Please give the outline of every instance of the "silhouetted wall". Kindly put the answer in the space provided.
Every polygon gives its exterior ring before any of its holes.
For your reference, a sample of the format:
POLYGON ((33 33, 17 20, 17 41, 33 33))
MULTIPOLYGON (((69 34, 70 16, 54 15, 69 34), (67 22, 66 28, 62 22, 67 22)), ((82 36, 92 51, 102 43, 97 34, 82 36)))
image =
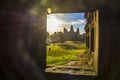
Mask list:
MULTIPOLYGON (((32 9, 35 4, 32 3, 36 0, 29 0, 31 1, 25 0, 16 0, 6 0, 8 1, 2 0, 0 3, 1 10, 0 13, 0 79, 3 80, 119 80, 120 78, 120 66, 119 62, 120 54, 119 48, 120 44, 119 39, 120 34, 119 23, 119 13, 120 15, 119 1, 117 0, 98 0, 98 2, 94 0, 70 0, 58 0, 60 1, 54 0, 48 0, 47 6, 46 4, 45 6, 43 1, 39 6, 35 6, 38 7, 37 11, 40 15, 35 14, 33 15, 28 12, 32 9), (99 64, 98 62, 99 67, 98 76, 94 77, 95 76, 87 76, 83 75, 77 76, 65 74, 44 73, 44 71, 46 63, 45 58, 46 58, 45 49, 45 44, 46 38, 45 40, 46 35, 45 26, 46 7, 53 7, 51 8, 55 11, 52 12, 69 12, 90 11, 95 9, 99 9, 99 25, 100 31, 99 42, 100 40, 99 47, 99 64), (36 26, 36 24, 40 25, 40 27, 36 26), (22 3, 20 2, 23 1, 22 3)), ((39 3, 41 2, 36 2, 39 3)))
POLYGON ((46 51, 46 43, 45 45, 46 39, 46 29, 45 25, 46 15, 44 7, 42 5, 36 5, 41 2, 39 1, 41 0, 8 0, 6 1, 2 0, 0 4, 1 7, 0 12, 0 80, 45 80, 45 77, 44 72, 46 65, 46 51), (39 12, 34 10, 39 9, 39 12), (39 14, 40 16, 38 16, 35 12, 39 14), (41 16, 42 14, 44 16, 41 16), (35 7, 37 6, 37 8, 35 7))
MULTIPOLYGON (((47 73, 49 74, 48 77, 52 79, 51 80, 118 80, 120 79, 119 74, 120 76, 120 65, 119 60, 120 56, 119 52, 120 54, 119 48, 120 50, 120 45, 119 38, 120 34, 119 29, 120 31, 119 24, 119 18, 120 10, 119 5, 117 0, 116 1, 108 0, 104 1, 104 0, 96 2, 94 2, 94 0, 89 1, 86 3, 87 1, 87 0, 85 0, 86 2, 85 2, 81 0, 81 1, 75 1, 79 3, 75 3, 77 4, 75 5, 79 4, 80 6, 76 6, 74 7, 71 3, 71 5, 70 4, 70 2, 62 5, 66 8, 64 9, 58 6, 61 9, 61 12, 71 12, 69 11, 75 12, 79 12, 79 10, 88 11, 90 10, 91 11, 95 9, 98 9, 99 11, 99 53, 98 72, 98 76, 95 77, 91 76, 83 76, 85 75, 78 76, 74 76, 66 74, 66 75, 61 74, 57 74, 47 73), (82 4, 84 2, 84 6, 81 7, 82 4), (65 6, 69 5, 70 5, 70 6, 69 8, 65 6), (71 10, 68 9, 71 8, 71 10), (65 10, 66 9, 68 10, 65 10), (51 77, 52 75, 52 78, 51 77)), ((60 5, 60 1, 59 3, 55 6, 60 5)), ((57 11, 53 11, 53 12, 57 12, 57 11)), ((60 12, 60 10, 58 11, 59 12, 60 12)), ((72 4, 72 0, 71 2, 72 4)), ((62 1, 61 2, 62 4, 62 1)))

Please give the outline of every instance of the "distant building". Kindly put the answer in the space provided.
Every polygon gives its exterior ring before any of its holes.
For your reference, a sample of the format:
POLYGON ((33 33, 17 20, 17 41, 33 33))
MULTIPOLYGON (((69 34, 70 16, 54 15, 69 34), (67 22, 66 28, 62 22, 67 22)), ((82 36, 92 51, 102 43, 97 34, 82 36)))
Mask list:
POLYGON ((79 28, 76 29, 76 31, 74 31, 72 24, 69 31, 65 28, 64 27, 63 32, 54 32, 54 34, 50 35, 49 34, 47 31, 47 37, 46 42, 49 43, 54 42, 58 42, 71 41, 78 41, 85 42, 85 32, 84 34, 80 34, 79 28))
POLYGON ((49 33, 47 32, 46 44, 48 44, 52 42, 52 38, 51 40, 49 33))
POLYGON ((85 42, 85 34, 80 34, 79 28, 78 27, 76 31, 74 31, 72 24, 69 31, 65 28, 64 27, 63 32, 56 32, 52 35, 47 36, 48 39, 47 40, 48 42, 52 41, 50 42, 58 42, 71 41, 78 41, 85 42))
POLYGON ((79 41, 80 39, 80 34, 79 29, 78 27, 76 32, 75 32, 72 25, 71 24, 70 31, 67 31, 67 29, 65 27, 63 32, 64 40, 67 41, 79 41))

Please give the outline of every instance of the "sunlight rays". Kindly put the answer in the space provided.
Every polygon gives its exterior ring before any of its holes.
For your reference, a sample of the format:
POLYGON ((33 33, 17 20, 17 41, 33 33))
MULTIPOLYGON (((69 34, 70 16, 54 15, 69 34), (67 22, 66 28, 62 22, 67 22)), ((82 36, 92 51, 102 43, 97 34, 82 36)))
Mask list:
POLYGON ((47 22, 47 32, 49 32, 51 34, 58 30, 59 28, 58 29, 59 25, 60 27, 61 21, 54 16, 50 15, 48 15, 47 22))

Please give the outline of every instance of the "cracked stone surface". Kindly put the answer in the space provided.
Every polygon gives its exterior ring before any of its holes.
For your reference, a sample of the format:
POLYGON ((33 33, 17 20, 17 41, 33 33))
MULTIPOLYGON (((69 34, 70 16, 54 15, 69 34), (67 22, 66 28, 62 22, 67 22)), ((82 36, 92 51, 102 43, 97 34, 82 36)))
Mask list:
POLYGON ((62 66, 48 66, 46 70, 46 72, 60 73, 63 73, 77 75, 95 75, 94 67, 92 66, 90 66, 86 64, 78 65, 79 61, 71 61, 66 64, 62 66))
POLYGON ((95 75, 94 62, 94 60, 93 55, 87 54, 78 54, 77 56, 77 60, 75 61, 70 61, 62 66, 52 66, 48 65, 46 69, 46 72, 61 73, 71 74, 76 75, 95 75))

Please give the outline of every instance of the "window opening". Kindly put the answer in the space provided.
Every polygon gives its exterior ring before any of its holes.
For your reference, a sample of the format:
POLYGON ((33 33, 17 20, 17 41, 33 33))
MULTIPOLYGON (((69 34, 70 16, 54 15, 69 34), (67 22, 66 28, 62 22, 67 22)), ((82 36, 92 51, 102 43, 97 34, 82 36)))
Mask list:
POLYGON ((95 68, 94 59, 94 55, 90 53, 93 51, 94 51, 94 27, 93 29, 89 28, 94 18, 93 13, 92 11, 91 15, 88 13, 60 13, 48 14, 47 17, 47 30, 46 47, 46 60, 47 64, 46 67, 46 72, 59 73, 64 73, 76 75, 95 75, 97 74, 95 68), (91 42, 91 46, 90 44, 91 42), (90 20, 92 21, 89 21, 90 20))

